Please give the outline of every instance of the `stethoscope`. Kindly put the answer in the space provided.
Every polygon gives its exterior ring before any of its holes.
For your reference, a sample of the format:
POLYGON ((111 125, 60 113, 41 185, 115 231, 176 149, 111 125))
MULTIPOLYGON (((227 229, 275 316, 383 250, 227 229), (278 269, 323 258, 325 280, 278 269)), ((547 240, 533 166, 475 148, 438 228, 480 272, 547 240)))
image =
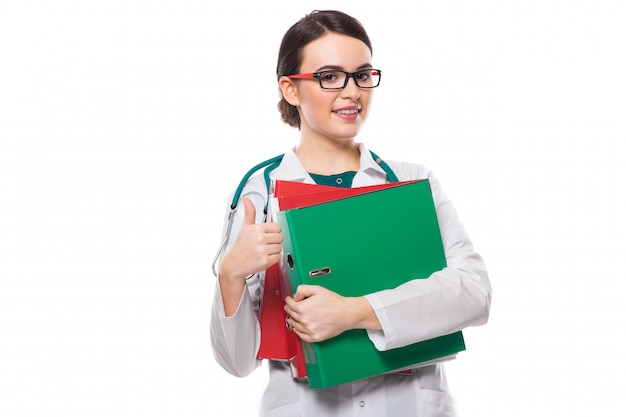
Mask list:
MULTIPOLYGON (((285 154, 281 154, 260 163, 251 168, 243 177, 235 191, 230 207, 227 226, 225 235, 215 256, 212 263, 212 268, 213 274, 217 277, 216 265, 219 258, 229 241, 234 218, 234 214, 240 200, 242 192, 250 177, 258 171, 264 168, 263 175, 266 187, 267 197, 263 212, 263 222, 267 221, 268 208, 269 204, 271 186, 270 173, 279 166, 285 154)), ((389 182, 399 182, 398 178, 388 164, 372 151, 369 151, 372 157, 384 171, 389 182)))

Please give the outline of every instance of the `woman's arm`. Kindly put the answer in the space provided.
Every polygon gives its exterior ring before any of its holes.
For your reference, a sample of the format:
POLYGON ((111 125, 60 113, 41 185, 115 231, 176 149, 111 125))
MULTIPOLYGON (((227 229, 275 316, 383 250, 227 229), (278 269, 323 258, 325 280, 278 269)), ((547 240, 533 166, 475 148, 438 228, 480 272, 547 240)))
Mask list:
POLYGON ((315 285, 299 285, 294 297, 286 297, 285 310, 288 316, 287 322, 298 336, 306 342, 319 342, 338 335, 347 330, 358 328, 363 329, 382 329, 375 312, 365 297, 345 297, 323 287, 315 285))
POLYGON ((236 376, 247 376, 262 362, 256 358, 260 343, 260 328, 257 316, 258 301, 261 297, 263 272, 268 266, 277 261, 272 255, 280 252, 280 244, 282 237, 274 224, 256 223, 256 208, 263 204, 262 196, 249 192, 247 197, 243 199, 242 207, 235 213, 230 240, 220 264, 211 317, 211 340, 213 353, 218 363, 228 372, 236 376))
POLYGON ((233 245, 225 255, 220 264, 218 279, 224 305, 225 315, 230 316, 236 312, 246 285, 246 278, 253 274, 266 269, 279 261, 283 238, 280 232, 280 226, 275 223, 255 223, 256 210, 254 205, 250 199, 244 197, 242 201, 245 211, 243 221, 233 245))
MULTIPOLYGON (((370 338, 379 350, 386 350, 456 332, 467 327, 486 323, 488 319, 492 293, 491 286, 483 259, 475 250, 467 233, 459 220, 455 209, 432 174, 428 171, 420 173, 411 173, 417 178, 429 177, 440 227, 447 265, 444 269, 431 275, 428 279, 419 279, 410 281, 393 289, 377 292, 366 296, 381 324, 383 330, 367 330, 370 338)), ((424 167, 411 166, 416 170, 424 167)))
POLYGON ((365 328, 378 349, 383 350, 399 347, 451 333, 471 325, 478 325, 487 321, 491 296, 491 288, 483 260, 473 249, 470 239, 458 219, 454 208, 441 189, 438 183, 428 171, 422 172, 423 166, 407 165, 408 173, 403 172, 403 176, 411 179, 429 177, 438 216, 446 257, 447 267, 425 279, 415 279, 395 288, 360 297, 344 297, 318 286, 301 285, 293 298, 287 296, 285 310, 290 317, 288 322, 299 336, 309 342, 322 341, 353 328, 365 328))

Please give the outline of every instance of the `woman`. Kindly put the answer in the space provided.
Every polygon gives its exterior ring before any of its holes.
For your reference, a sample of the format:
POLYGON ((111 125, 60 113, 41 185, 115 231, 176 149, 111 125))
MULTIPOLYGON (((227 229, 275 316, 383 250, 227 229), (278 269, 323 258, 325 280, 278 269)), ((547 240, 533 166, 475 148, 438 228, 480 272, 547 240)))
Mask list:
MULTIPOLYGON (((276 179, 353 187, 386 183, 386 174, 363 145, 354 140, 368 115, 373 91, 380 81, 380 72, 372 67, 372 47, 366 32, 357 20, 338 11, 315 11, 297 22, 285 34, 279 51, 277 74, 281 96, 279 107, 283 120, 300 131, 300 144, 286 153, 280 165, 270 175, 276 179)), ((294 297, 285 299, 289 327, 305 341, 322 341, 353 328, 367 329, 368 336, 377 349, 386 350, 433 338, 487 322, 491 297, 490 284, 482 258, 476 253, 451 204, 430 171, 420 164, 388 162, 400 181, 426 178, 430 181, 446 255, 447 267, 425 279, 411 281, 396 288, 360 297, 347 298, 317 286, 299 286, 294 297)), ((262 212, 267 197, 266 186, 262 176, 255 176, 246 184, 240 208, 235 214, 232 236, 221 260, 212 314, 211 332, 214 355, 221 366, 233 375, 246 376, 262 363, 256 358, 260 337, 258 314, 264 271, 279 260, 283 239, 278 224, 262 222, 262 212)), ((260 416, 345 416, 358 414, 368 416, 456 416, 455 406, 446 381, 443 363, 413 369, 412 375, 386 374, 326 389, 310 389, 305 381, 293 379, 288 363, 269 361, 270 378, 261 403, 260 416)))

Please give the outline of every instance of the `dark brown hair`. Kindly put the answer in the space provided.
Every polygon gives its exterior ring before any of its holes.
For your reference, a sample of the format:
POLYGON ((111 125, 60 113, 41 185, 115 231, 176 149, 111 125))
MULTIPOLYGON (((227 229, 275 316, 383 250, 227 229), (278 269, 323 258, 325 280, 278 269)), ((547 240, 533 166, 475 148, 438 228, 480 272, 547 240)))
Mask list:
MULTIPOLYGON (((372 46, 369 38, 362 24, 354 18, 342 12, 330 10, 321 11, 317 10, 307 15, 291 26, 285 34, 280 45, 276 72, 277 78, 298 73, 303 59, 302 52, 305 46, 311 42, 316 40, 329 32, 333 32, 349 36, 363 41, 372 53, 372 46)), ((293 127, 300 128, 301 122, 297 107, 289 104, 282 96, 278 106, 283 121, 293 127)))

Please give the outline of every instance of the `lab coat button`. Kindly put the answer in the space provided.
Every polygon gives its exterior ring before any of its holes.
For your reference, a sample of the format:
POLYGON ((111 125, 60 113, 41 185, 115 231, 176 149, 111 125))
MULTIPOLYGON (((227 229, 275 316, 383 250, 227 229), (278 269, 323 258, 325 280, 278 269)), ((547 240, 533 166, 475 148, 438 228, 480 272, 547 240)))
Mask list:
POLYGON ((360 407, 364 407, 365 406, 365 402, 364 401, 360 401, 359 404, 360 407))

